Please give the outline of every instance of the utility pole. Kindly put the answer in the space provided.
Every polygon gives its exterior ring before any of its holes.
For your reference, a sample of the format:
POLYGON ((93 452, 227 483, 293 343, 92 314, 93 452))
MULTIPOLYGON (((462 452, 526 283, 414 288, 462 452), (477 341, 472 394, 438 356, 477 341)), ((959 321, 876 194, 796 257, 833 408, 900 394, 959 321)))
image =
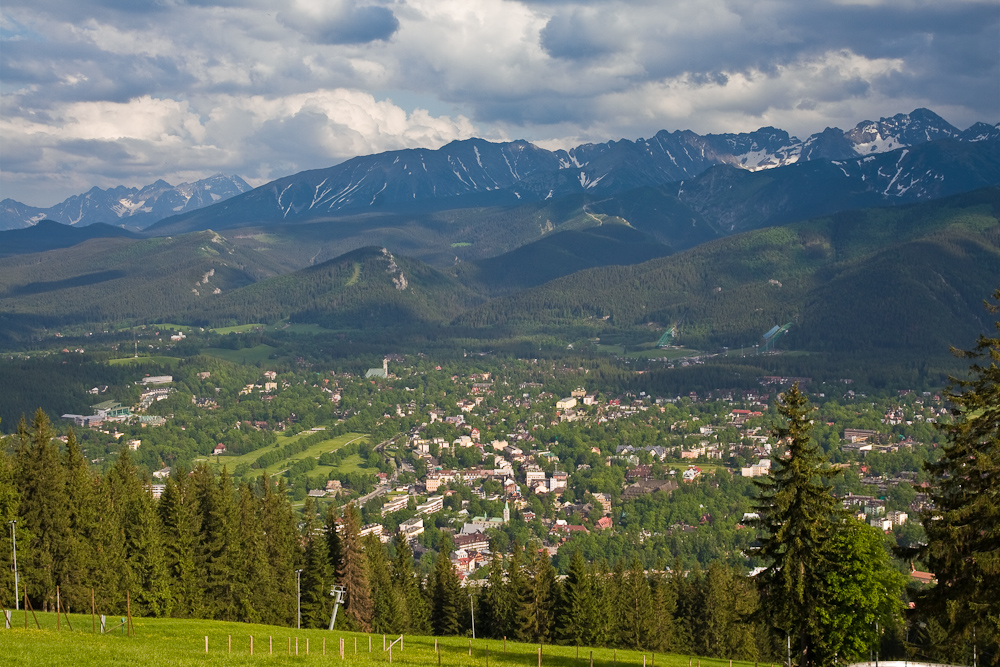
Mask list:
POLYGON ((301 595, 300 578, 302 569, 296 569, 297 581, 297 629, 301 629, 301 595))
POLYGON ((475 621, 474 614, 473 595, 471 594, 469 595, 470 601, 470 610, 472 622, 472 636, 473 640, 476 638, 475 633, 475 621))
POLYGON ((13 550, 14 576, 15 590, 15 596, 16 610, 19 610, 18 574, 16 555, 16 519, 8 522, 11 527, 13 550))

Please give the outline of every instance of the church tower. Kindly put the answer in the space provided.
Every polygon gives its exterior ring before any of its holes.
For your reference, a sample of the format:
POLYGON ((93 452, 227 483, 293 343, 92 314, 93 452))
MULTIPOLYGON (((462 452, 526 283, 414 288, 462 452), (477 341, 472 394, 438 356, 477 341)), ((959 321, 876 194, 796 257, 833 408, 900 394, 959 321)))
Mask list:
POLYGON ((510 519, 510 515, 509 500, 505 504, 503 512, 503 518, 504 524, 509 523, 510 519))

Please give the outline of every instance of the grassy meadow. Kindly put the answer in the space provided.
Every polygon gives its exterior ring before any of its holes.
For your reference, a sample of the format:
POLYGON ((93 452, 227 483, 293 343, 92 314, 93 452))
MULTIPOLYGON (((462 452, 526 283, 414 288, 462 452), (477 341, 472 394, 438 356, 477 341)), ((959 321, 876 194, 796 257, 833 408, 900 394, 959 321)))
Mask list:
MULTIPOLYGON (((297 630, 284 627, 197 620, 133 618, 135 636, 127 637, 119 630, 103 635, 93 633, 91 616, 71 614, 72 631, 67 628, 64 616, 57 631, 55 614, 36 613, 40 631, 29 612, 27 631, 24 627, 24 612, 12 612, 12 629, 0 629, 0 654, 6 667, 43 664, 49 667, 88 665, 118 665, 126 667, 141 665, 306 665, 310 664, 389 665, 389 653, 382 650, 383 635, 317 630, 297 630), (345 639, 345 658, 339 656, 340 639, 345 639), (210 650, 205 652, 205 636, 210 650), (253 656, 249 648, 253 636, 253 656)), ((407 666, 458 666, 533 667, 538 664, 538 645, 506 642, 506 653, 503 640, 472 640, 467 638, 451 637, 436 639, 441 652, 439 661, 433 637, 407 636, 393 647, 391 664, 407 666)), ((593 649, 594 667, 634 667, 660 665, 667 667, 747 667, 751 663, 634 651, 593 649)), ((566 646, 543 646, 541 664, 556 667, 590 666, 591 649, 566 646)), ((108 627, 121 620, 108 618, 108 627)))

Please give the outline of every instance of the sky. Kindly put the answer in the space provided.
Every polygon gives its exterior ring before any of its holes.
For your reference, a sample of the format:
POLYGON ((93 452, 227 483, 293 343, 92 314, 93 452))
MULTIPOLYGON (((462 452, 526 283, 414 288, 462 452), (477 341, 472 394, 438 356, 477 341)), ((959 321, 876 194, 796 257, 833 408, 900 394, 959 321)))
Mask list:
POLYGON ((6 0, 0 6, 0 196, 43 208, 94 187, 141 186, 161 178, 175 185, 218 173, 238 174, 255 186, 298 171, 334 165, 354 156, 412 147, 437 148, 453 140, 477 136, 492 140, 526 139, 547 148, 653 136, 657 131, 740 132, 773 125, 801 138, 829 127, 847 127, 926 106, 962 130, 977 121, 1000 122, 1000 1, 987 0, 280 0, 6 0))

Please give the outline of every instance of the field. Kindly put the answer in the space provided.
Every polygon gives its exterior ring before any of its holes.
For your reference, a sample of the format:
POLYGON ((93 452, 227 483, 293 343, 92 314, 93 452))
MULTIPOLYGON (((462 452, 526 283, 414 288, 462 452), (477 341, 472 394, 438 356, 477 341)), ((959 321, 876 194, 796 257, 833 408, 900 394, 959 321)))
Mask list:
MULTIPOLYGON (((268 467, 265 470, 270 476, 288 468, 292 463, 309 457, 318 458, 321 454, 334 451, 350 443, 368 436, 358 433, 349 433, 312 445, 307 449, 268 467)), ((231 472, 241 463, 251 464, 263 454, 274 449, 267 447, 236 457, 224 456, 208 458, 211 466, 219 470, 225 465, 231 472)), ((289 436, 278 435, 277 447, 281 447, 313 434, 309 431, 304 431, 298 434, 289 436)), ((357 469, 360 458, 357 454, 345 459, 339 469, 349 472, 357 469), (357 462, 352 461, 357 456, 357 462)), ((317 470, 324 469, 328 472, 333 469, 321 465, 317 470)), ((255 469, 250 474, 258 474, 262 472, 255 469)))
MULTIPOLYGON (((57 631, 54 613, 36 613, 41 630, 36 629, 34 619, 28 614, 29 629, 24 629, 24 612, 12 612, 12 630, 0 629, 0 651, 5 666, 40 665, 55 667, 83 665, 106 665, 128 667, 139 665, 306 665, 311 664, 390 665, 390 652, 382 650, 383 636, 320 630, 298 630, 283 627, 195 620, 133 618, 135 637, 122 636, 121 630, 103 635, 93 633, 91 616, 70 614, 73 630, 69 631, 63 618, 61 631, 57 631), (339 644, 343 637, 346 648, 343 660, 339 654, 339 644), (253 636, 253 656, 249 655, 253 636), (206 635, 209 651, 205 652, 206 635)), ((391 664, 407 666, 458 666, 533 667, 538 664, 538 645, 508 642, 489 640, 453 637, 436 639, 441 659, 435 652, 435 637, 406 636, 392 649, 391 664)), ((724 667, 730 664, 728 660, 605 649, 593 649, 594 667, 652 667, 657 664, 667 667, 724 667)), ((592 649, 566 646, 543 646, 541 664, 560 667, 589 666, 592 649)), ((732 662, 733 667, 748 667, 750 663, 732 662)), ((108 627, 121 619, 108 619, 108 627)))

